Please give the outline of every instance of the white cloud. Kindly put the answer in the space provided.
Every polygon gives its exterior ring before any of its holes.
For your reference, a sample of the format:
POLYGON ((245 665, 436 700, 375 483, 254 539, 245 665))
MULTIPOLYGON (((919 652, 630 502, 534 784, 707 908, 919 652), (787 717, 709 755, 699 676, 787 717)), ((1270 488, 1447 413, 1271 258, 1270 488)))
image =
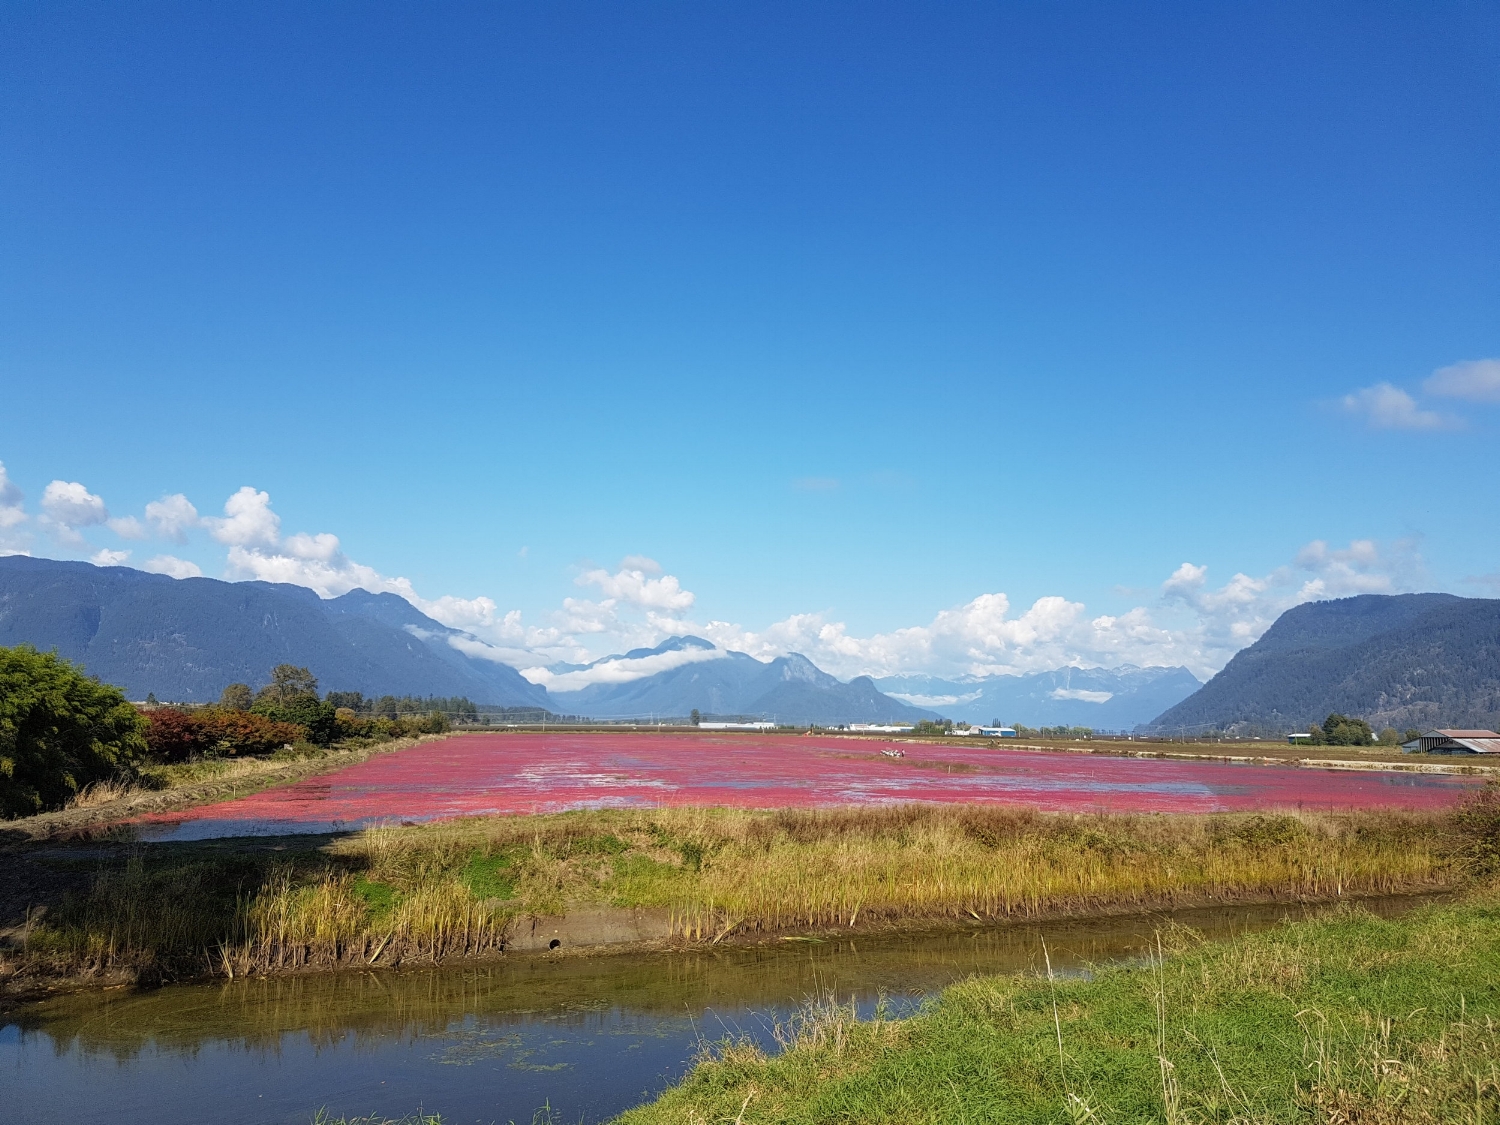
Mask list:
POLYGON ((199 566, 193 562, 169 555, 159 555, 142 564, 142 569, 151 573, 166 575, 175 579, 183 579, 193 577, 202 577, 202 572, 199 566))
POLYGON ((54 480, 47 485, 42 495, 41 506, 46 515, 56 522, 74 527, 86 527, 103 523, 108 517, 108 511, 102 498, 89 492, 82 483, 54 480))
POLYGON ((132 552, 128 550, 113 550, 105 548, 98 551, 90 557, 89 561, 97 566, 104 567, 121 565, 129 558, 132 552))
POLYGON ((163 495, 159 500, 148 503, 145 507, 146 521, 158 537, 185 544, 188 531, 202 525, 198 512, 184 494, 163 495))
POLYGON ((1500 359, 1491 358, 1460 362, 1438 369, 1424 383, 1424 390, 1434 395, 1479 403, 1500 403, 1500 359))
POLYGON ((47 485, 42 494, 41 505, 43 512, 42 521, 60 542, 72 547, 82 547, 85 541, 77 529, 102 524, 109 518, 108 510, 102 498, 89 492, 82 483, 54 480, 47 485))
POLYGON ((588 668, 555 673, 544 667, 523 668, 520 673, 531 682, 543 686, 552 691, 573 691, 598 683, 616 684, 629 682, 686 665, 724 658, 729 654, 721 649, 685 648, 643 657, 614 659, 602 661, 588 668))
POLYGON ((133 540, 142 540, 148 538, 148 532, 144 525, 132 515, 107 519, 106 523, 109 528, 122 538, 133 540))
POLYGON ((576 585, 596 585, 609 601, 624 601, 637 606, 675 611, 691 609, 696 595, 681 588, 679 581, 675 576, 648 577, 648 574, 660 574, 661 567, 653 560, 634 555, 624 559, 620 570, 612 574, 603 569, 590 570, 576 579, 576 585))
POLYGON ((20 528, 30 519, 23 506, 23 493, 9 478, 4 464, 0 461, 0 554, 24 553, 25 548, 29 543, 29 536, 20 528))
POLYGON ((720 620, 690 629, 724 647, 766 659, 796 650, 839 677, 924 672, 945 677, 1027 673, 1065 667, 1186 666, 1202 679, 1214 674, 1235 652, 1256 640, 1285 609, 1304 601, 1366 593, 1390 593, 1414 588, 1425 576, 1414 542, 1404 541, 1382 547, 1370 540, 1357 540, 1337 550, 1318 540, 1305 546, 1291 563, 1260 577, 1237 573, 1221 586, 1210 586, 1206 567, 1184 562, 1162 585, 1160 603, 1152 609, 1141 605, 1119 615, 1088 616, 1083 605, 1055 595, 1038 599, 1020 615, 1013 615, 1005 593, 984 594, 961 606, 938 613, 930 623, 862 637, 851 635, 844 624, 817 614, 796 614, 755 633, 720 620))
POLYGON ((280 518, 271 510, 269 493, 244 485, 225 502, 223 518, 211 517, 203 521, 215 539, 224 544, 247 548, 275 546, 279 539, 280 518))
MULTIPOLYGON (((391 577, 347 557, 336 534, 300 532, 284 537, 268 493, 246 485, 227 499, 222 517, 203 519, 183 494, 170 494, 146 506, 145 523, 157 536, 182 541, 193 528, 206 527, 227 549, 227 576, 303 585, 326 599, 357 589, 398 595, 443 625, 463 632, 448 642, 468 655, 520 667, 528 678, 558 690, 574 690, 592 683, 622 683, 687 663, 720 658, 733 649, 765 660, 797 651, 840 678, 917 672, 960 677, 1097 666, 1182 664, 1205 678, 1263 632, 1284 609, 1305 600, 1411 589, 1423 579, 1422 559, 1411 541, 1385 545, 1359 539, 1336 549, 1320 539, 1309 543, 1287 564, 1260 576, 1238 573, 1212 586, 1206 566, 1184 561, 1161 585, 1159 601, 1115 614, 1090 614, 1082 602, 1050 594, 1018 610, 1003 591, 987 592, 935 614, 929 622, 860 637, 824 613, 796 613, 754 631, 728 621, 694 621, 695 594, 651 557, 628 555, 616 570, 592 569, 576 577, 575 585, 596 589, 598 598, 571 596, 534 625, 488 596, 423 598, 404 577, 391 577), (598 660, 603 653, 652 646, 674 633, 707 637, 715 646, 634 659, 598 660), (553 671, 548 666, 593 662, 593 668, 553 671)), ((110 520, 103 501, 78 483, 53 481, 43 498, 44 524, 60 534, 110 520)), ((2 535, 27 523, 21 495, 0 467, 0 552, 25 546, 2 535)), ((143 569, 180 578, 202 574, 196 563, 161 554, 142 564, 143 569)), ((129 553, 105 549, 92 557, 101 565, 119 564, 129 553)), ((119 534, 133 536, 142 524, 127 517, 109 523, 119 534)), ((1102 693, 1073 694, 1069 698, 1092 699, 1102 693)))
POLYGON ((637 570, 652 574, 661 574, 663 568, 656 560, 644 555, 626 555, 621 562, 621 570, 637 570))
POLYGON ((1103 691, 1094 691, 1079 689, 1058 688, 1049 693, 1049 697, 1055 700, 1066 700, 1088 702, 1098 704, 1106 703, 1112 698, 1114 693, 1103 691))
POLYGON ((1347 412, 1364 417, 1373 428, 1429 431, 1452 428, 1459 424, 1458 420, 1420 407, 1409 393, 1387 382, 1382 382, 1344 396, 1340 403, 1347 412))

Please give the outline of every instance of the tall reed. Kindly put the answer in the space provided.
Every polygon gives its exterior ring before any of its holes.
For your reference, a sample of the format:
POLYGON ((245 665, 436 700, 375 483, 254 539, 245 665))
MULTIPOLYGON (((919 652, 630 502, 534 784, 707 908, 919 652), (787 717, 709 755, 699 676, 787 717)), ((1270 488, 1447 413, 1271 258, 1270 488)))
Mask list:
POLYGON ((433 961, 500 950, 514 918, 594 906, 656 908, 678 940, 714 942, 739 934, 954 918, 985 921, 1241 900, 1321 899, 1438 887, 1458 877, 1443 818, 1383 813, 1257 816, 1077 816, 959 805, 895 807, 771 812, 697 809, 610 810, 539 817, 488 818, 354 833, 309 853, 146 848, 97 874, 88 892, 60 903, 28 932, 26 958, 37 971, 96 971, 129 967, 148 975, 206 971, 236 975, 318 966, 433 961))

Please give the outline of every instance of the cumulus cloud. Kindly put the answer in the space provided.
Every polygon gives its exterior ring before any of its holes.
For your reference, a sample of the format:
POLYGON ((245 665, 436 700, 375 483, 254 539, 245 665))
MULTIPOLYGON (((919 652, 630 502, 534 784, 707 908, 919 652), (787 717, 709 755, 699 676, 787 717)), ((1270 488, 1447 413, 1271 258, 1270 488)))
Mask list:
POLYGON ((224 506, 225 517, 210 517, 204 521, 213 537, 221 543, 244 548, 274 547, 278 543, 280 534, 280 518, 272 511, 269 493, 244 485, 228 499, 224 506))
POLYGON ((148 503, 145 507, 146 522, 158 537, 179 543, 186 543, 188 531, 203 525, 197 510, 184 494, 163 495, 159 500, 148 503))
MULTIPOLYGON (((505 640, 533 640, 540 643, 553 639, 545 634, 507 626, 494 601, 487 597, 467 599, 446 595, 434 600, 421 597, 407 578, 382 575, 378 570, 350 559, 344 552, 339 537, 331 533, 297 533, 282 538, 279 517, 272 508, 269 494, 245 485, 225 502, 225 516, 199 519, 193 507, 181 496, 164 498, 154 515, 148 505, 148 517, 165 528, 184 528, 196 523, 209 527, 213 537, 228 545, 227 570, 228 577, 301 585, 328 599, 358 589, 401 596, 436 621, 453 628, 492 633, 505 640)), ((470 654, 497 659, 491 648, 480 643, 482 648, 470 654)), ((513 645, 504 650, 509 658, 518 655, 513 645)))
POLYGON ((1458 424, 1457 420, 1434 411, 1422 409, 1408 392, 1387 382, 1382 382, 1344 396, 1340 402, 1345 411, 1363 417, 1373 428, 1428 431, 1452 428, 1458 424))
MULTIPOLYGON (((203 518, 183 494, 168 494, 146 506, 144 524, 127 517, 111 521, 103 501, 77 482, 53 481, 42 496, 42 526, 82 543, 77 530, 105 523, 127 539, 146 533, 181 542, 200 527, 226 549, 226 576, 302 585, 327 598, 358 589, 398 595, 456 633, 447 642, 469 655, 518 667, 529 680, 563 692, 596 683, 621 683, 737 650, 765 660, 797 651, 840 678, 921 672, 957 678, 1079 667, 1182 664, 1205 678, 1258 636, 1286 609, 1304 600, 1413 589, 1426 577, 1415 541, 1383 544, 1361 538, 1339 548, 1319 539, 1306 544, 1290 562, 1265 574, 1238 573, 1211 582, 1208 567, 1188 560, 1166 577, 1155 600, 1116 614, 1091 614, 1082 602, 1051 594, 1018 608, 1003 591, 986 592, 935 614, 928 622, 861 636, 826 613, 795 613, 756 630, 722 620, 695 621, 696 595, 656 560, 643 555, 627 555, 616 569, 591 568, 574 579, 596 596, 565 596, 557 609, 530 623, 489 596, 423 598, 405 577, 391 577, 348 557, 337 534, 301 531, 284 536, 269 493, 245 485, 226 500, 222 517, 203 518), (642 658, 600 658, 600 653, 650 647, 674 633, 708 637, 715 649, 694 648, 642 658)), ((21 495, 0 466, 0 551, 17 549, 17 530, 28 522, 21 495)), ((159 554, 140 566, 145 570, 181 578, 202 575, 197 563, 159 554)), ((91 556, 98 565, 119 565, 130 552, 105 549, 91 556)))
POLYGON ((603 569, 591 570, 579 576, 575 581, 579 586, 596 585, 608 601, 623 602, 647 608, 674 611, 690 610, 695 601, 695 594, 683 589, 675 576, 662 574, 660 565, 653 560, 639 556, 629 556, 622 561, 621 569, 613 573, 603 569))
POLYGON ((29 540, 21 528, 29 519, 23 505, 24 497, 22 491, 10 480, 4 464, 0 461, 0 554, 22 553, 29 540))
POLYGON ((1428 394, 1478 403, 1500 403, 1500 359, 1491 358, 1459 362, 1436 370, 1423 384, 1428 394))
POLYGON ((110 515, 101 496, 90 493, 82 483, 54 480, 46 486, 41 497, 42 522, 60 543, 73 547, 82 547, 86 543, 78 529, 104 524, 110 515))
POLYGON ((126 516, 107 519, 106 525, 113 531, 122 538, 133 540, 142 540, 148 538, 149 534, 145 526, 133 516, 126 516))
POLYGON ((840 677, 921 672, 960 678, 1035 672, 1065 667, 1186 666, 1202 679, 1216 672, 1235 652, 1256 640, 1284 610, 1303 601, 1365 593, 1390 593, 1411 589, 1426 576, 1415 542, 1403 541, 1383 547, 1370 540, 1357 540, 1340 549, 1317 540, 1304 547, 1290 563, 1258 577, 1238 572, 1221 584, 1211 584, 1207 567, 1186 561, 1163 582, 1157 603, 1114 615, 1089 615, 1084 604, 1057 596, 1042 597, 1017 614, 1004 593, 988 593, 937 614, 929 623, 861 637, 821 614, 796 614, 756 632, 720 620, 689 628, 723 647, 766 659, 796 651, 840 677))
POLYGON ((169 555, 159 555, 142 564, 142 569, 150 573, 161 574, 177 579, 183 579, 193 577, 202 577, 201 568, 193 562, 169 555))

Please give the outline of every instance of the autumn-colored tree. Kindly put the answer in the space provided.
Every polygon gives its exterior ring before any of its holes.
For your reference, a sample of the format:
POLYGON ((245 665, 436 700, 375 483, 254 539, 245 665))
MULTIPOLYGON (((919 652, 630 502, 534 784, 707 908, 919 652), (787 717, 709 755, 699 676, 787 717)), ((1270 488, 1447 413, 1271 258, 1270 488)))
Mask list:
POLYGON ((215 755, 264 754, 304 739, 307 733, 305 728, 296 724, 276 721, 263 715, 219 707, 211 707, 193 711, 162 707, 151 713, 147 741, 154 756, 163 761, 175 762, 198 756, 215 755))

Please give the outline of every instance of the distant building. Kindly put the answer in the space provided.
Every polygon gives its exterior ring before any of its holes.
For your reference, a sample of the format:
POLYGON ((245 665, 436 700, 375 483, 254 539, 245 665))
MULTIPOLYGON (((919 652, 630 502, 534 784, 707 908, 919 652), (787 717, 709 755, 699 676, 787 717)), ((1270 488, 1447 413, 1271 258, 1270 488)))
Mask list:
POLYGON ((852 732, 871 733, 898 733, 909 732, 914 729, 912 725, 889 725, 850 723, 846 729, 852 732))
POLYGON ((699 721, 698 730, 735 730, 758 731, 775 729, 776 723, 767 721, 747 722, 719 722, 699 721))
POLYGON ((1430 731, 1401 745, 1404 753, 1468 754, 1472 753, 1500 755, 1500 734, 1489 730, 1451 730, 1440 729, 1430 731))
POLYGON ((1018 736, 1015 728, 1005 727, 978 727, 980 735, 988 737, 1014 738, 1018 736))
POLYGON ((1310 743, 1312 738, 1311 733, 1294 733, 1287 736, 1288 743, 1294 745, 1310 743))

